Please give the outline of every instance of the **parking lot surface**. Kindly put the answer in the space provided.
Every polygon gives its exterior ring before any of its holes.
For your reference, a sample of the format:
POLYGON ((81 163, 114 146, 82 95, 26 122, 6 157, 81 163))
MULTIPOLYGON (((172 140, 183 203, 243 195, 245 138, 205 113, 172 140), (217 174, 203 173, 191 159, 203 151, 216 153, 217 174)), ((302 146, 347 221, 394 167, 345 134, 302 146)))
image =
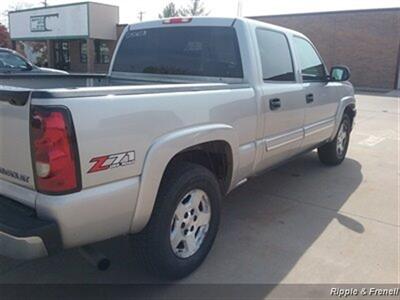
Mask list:
MULTIPOLYGON (((180 282, 187 283, 367 283, 399 283, 399 98, 380 95, 357 95, 358 113, 347 158, 342 165, 333 168, 321 165, 315 151, 279 168, 252 179, 231 193, 224 202, 221 227, 213 249, 202 266, 189 277, 180 282)), ((0 257, 0 283, 150 283, 155 281, 145 272, 140 258, 135 253, 135 245, 131 248, 126 238, 118 238, 95 245, 112 260, 111 268, 105 272, 99 272, 81 257, 77 249, 69 250, 52 257, 25 262, 0 257)))

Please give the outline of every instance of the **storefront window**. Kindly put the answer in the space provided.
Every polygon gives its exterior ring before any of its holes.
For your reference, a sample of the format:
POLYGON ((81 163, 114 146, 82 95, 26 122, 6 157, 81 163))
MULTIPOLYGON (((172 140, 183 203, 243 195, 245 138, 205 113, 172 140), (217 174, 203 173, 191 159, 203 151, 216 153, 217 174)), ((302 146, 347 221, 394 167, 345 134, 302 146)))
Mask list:
POLYGON ((101 64, 106 64, 110 63, 110 51, 106 42, 100 40, 96 40, 95 43, 96 62, 96 63, 101 64))
POLYGON ((70 68, 70 61, 69 42, 67 41, 56 41, 55 44, 55 67, 58 69, 65 70, 69 70, 70 68))
POLYGON ((81 41, 80 46, 80 62, 83 63, 87 63, 87 42, 85 41, 81 41))

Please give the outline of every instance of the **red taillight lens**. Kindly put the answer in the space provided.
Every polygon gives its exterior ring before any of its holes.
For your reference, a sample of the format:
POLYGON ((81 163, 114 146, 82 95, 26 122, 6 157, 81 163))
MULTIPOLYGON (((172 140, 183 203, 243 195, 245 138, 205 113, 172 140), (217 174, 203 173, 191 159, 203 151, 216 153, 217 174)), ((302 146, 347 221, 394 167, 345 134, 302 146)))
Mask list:
POLYGON ((71 117, 69 112, 66 108, 60 107, 39 107, 37 106, 32 108, 31 123, 31 137, 33 165, 35 176, 36 187, 39 192, 49 194, 64 194, 74 192, 80 190, 80 176, 76 141, 71 117))
POLYGON ((192 20, 192 18, 171 18, 163 20, 163 24, 173 24, 190 23, 192 20))

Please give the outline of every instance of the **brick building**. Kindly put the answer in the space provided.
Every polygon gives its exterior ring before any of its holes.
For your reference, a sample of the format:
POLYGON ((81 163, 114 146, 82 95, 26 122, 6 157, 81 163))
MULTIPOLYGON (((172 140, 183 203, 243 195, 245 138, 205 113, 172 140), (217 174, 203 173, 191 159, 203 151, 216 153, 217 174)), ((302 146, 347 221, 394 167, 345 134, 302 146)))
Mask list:
POLYGON ((338 64, 343 64, 350 67, 352 74, 351 80, 356 87, 375 89, 400 89, 400 7, 391 9, 379 9, 299 14, 291 15, 257 16, 250 18, 290 28, 303 33, 311 39, 323 57, 328 67, 338 64))

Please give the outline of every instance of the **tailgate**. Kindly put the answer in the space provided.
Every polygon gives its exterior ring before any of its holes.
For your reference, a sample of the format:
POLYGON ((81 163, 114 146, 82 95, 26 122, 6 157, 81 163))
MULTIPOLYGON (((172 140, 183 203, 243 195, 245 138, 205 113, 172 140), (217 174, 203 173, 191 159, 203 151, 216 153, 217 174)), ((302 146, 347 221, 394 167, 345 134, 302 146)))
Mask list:
POLYGON ((0 181, 6 181, 30 188, 34 188, 30 143, 30 126, 29 122, 30 116, 30 107, 29 103, 30 97, 30 91, 26 89, 22 89, 3 86, 0 86, 0 181))

